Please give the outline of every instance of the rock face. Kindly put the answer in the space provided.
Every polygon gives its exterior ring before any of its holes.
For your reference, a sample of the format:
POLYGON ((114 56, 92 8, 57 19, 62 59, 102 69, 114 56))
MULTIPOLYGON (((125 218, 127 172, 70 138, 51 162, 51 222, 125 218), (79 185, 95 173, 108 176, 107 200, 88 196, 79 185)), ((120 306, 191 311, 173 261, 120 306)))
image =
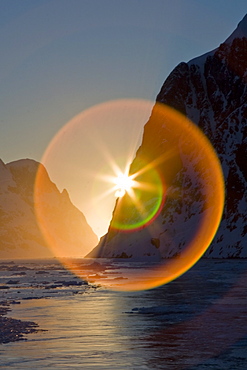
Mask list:
MULTIPOLYGON (((229 38, 216 49, 187 63, 180 63, 172 72, 165 81, 157 98, 157 102, 174 108, 186 116, 202 129, 212 144, 218 156, 222 166, 225 182, 225 204, 221 224, 210 246, 206 252, 204 257, 213 258, 247 258, 247 14, 229 38)), ((110 226, 108 233, 90 255, 100 257, 144 257, 163 258, 172 257, 180 252, 186 230, 183 236, 179 236, 181 228, 192 229, 194 223, 193 212, 201 213, 200 206, 200 194, 195 195, 195 202, 186 201, 186 184, 184 189, 183 206, 171 193, 176 191, 183 175, 183 181, 192 181, 184 175, 178 165, 170 179, 167 192, 170 194, 158 217, 148 228, 143 228, 131 233, 125 233, 115 230, 110 226)), ((143 140, 130 171, 134 171, 140 157, 145 153, 149 153, 149 161, 158 158, 166 149, 164 145, 167 135, 162 119, 155 123, 153 117, 154 111, 144 129, 143 140)))
MULTIPOLYGON (((5 164, 0 159, 0 258, 6 258, 10 259, 19 258, 49 258, 55 255, 48 246, 38 225, 35 212, 34 201, 34 186, 36 174, 40 165, 38 162, 28 159, 24 159, 5 164)), ((61 256, 82 256, 85 254, 97 244, 97 238, 88 224, 84 216, 71 202, 65 189, 61 194, 55 184, 51 182, 45 169, 43 167, 43 171, 46 176, 46 187, 43 192, 43 203, 49 207, 50 222, 56 222, 57 227, 60 229, 59 240, 64 247, 61 251, 61 256)))

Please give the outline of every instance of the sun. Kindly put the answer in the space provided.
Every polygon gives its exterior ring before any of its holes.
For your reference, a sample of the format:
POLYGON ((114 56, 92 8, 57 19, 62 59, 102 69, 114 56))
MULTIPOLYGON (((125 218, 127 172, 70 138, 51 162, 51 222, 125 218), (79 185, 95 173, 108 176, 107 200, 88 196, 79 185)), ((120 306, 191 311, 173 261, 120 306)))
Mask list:
POLYGON ((115 197, 120 198, 118 197, 122 197, 126 194, 125 193, 130 191, 134 185, 135 182, 133 181, 132 176, 128 176, 128 175, 124 173, 120 173, 114 180, 115 185, 115 189, 117 189, 115 193, 115 197))

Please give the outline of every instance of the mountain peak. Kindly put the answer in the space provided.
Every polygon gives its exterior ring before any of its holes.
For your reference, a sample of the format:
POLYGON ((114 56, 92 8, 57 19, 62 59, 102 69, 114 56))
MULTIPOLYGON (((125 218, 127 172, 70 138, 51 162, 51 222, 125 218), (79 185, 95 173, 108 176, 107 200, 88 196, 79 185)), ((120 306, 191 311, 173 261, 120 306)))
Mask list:
POLYGON ((238 27, 239 28, 246 34, 247 34, 247 14, 246 14, 243 19, 239 22, 238 27))
POLYGON ((66 190, 60 193, 55 184, 51 181, 47 172, 44 166, 32 159, 21 159, 5 164, 0 159, 0 238, 1 242, 0 249, 0 259, 19 258, 25 259, 34 258, 52 258, 54 253, 58 256, 82 256, 90 251, 97 243, 97 238, 87 222, 84 215, 73 205, 66 190), (42 180, 39 186, 38 196, 34 198, 34 187, 37 171, 39 166, 41 166, 41 174, 42 180), (47 244, 47 240, 52 241, 50 235, 57 235, 54 239, 58 246, 50 250, 50 245, 47 244), (38 212, 38 208, 42 218, 37 219, 38 212))
MULTIPOLYGON (((172 71, 165 81, 157 97, 157 101, 180 111, 198 126, 210 140, 220 161, 224 175, 226 193, 225 206, 222 220, 216 235, 204 256, 212 258, 247 258, 247 228, 246 223, 247 195, 247 168, 246 164, 247 148, 247 78, 246 74, 247 66, 247 16, 246 14, 233 33, 217 48, 186 63, 182 62, 172 71)), ((130 256, 137 258, 145 256, 159 256, 164 259, 176 257, 188 243, 190 237, 189 232, 195 231, 195 219, 203 214, 198 207, 202 207, 203 198, 200 197, 201 185, 196 183, 191 175, 190 168, 192 162, 186 162, 181 151, 181 164, 185 163, 184 167, 177 167, 176 171, 171 183, 166 190, 166 198, 158 217, 146 227, 129 234, 116 230, 111 225, 107 233, 93 253, 101 257, 130 256), (193 197, 189 192, 193 188, 193 197)), ((166 117, 156 120, 153 116, 155 109, 144 128, 143 140, 134 161, 140 160, 144 152, 153 164, 157 158, 161 158, 168 149, 165 147, 168 136, 166 117)), ((159 170, 166 180, 168 170, 161 166, 159 170)), ((135 219, 131 214, 125 218, 130 222, 135 219)))
POLYGON ((206 60, 209 56, 213 56, 219 49, 221 46, 226 44, 231 45, 234 39, 238 39, 247 38, 247 14, 246 14, 243 19, 239 22, 237 27, 227 39, 219 47, 212 50, 200 56, 194 58, 188 62, 188 66, 195 65, 196 65, 200 67, 203 67, 206 61, 206 60))
POLYGON ((239 22, 237 27, 230 36, 226 39, 225 43, 232 43, 233 40, 237 38, 243 38, 243 37, 247 38, 247 13, 240 22, 239 22))

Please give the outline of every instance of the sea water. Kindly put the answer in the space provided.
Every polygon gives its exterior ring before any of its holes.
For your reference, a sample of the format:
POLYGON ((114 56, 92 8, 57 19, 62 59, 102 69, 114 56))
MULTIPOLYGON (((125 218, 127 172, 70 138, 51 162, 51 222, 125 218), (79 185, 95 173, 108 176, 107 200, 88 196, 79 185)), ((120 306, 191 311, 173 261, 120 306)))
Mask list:
POLYGON ((89 284, 80 283, 79 279, 60 266, 50 262, 24 262, 20 265, 13 264, 1 269, 0 263, 1 284, 6 284, 13 280, 8 289, 0 290, 0 299, 16 299, 21 303, 12 305, 8 316, 18 319, 38 322, 40 332, 26 335, 27 340, 0 345, 0 368, 7 369, 68 369, 105 370, 114 369, 118 370, 141 369, 212 369, 247 370, 247 297, 246 293, 247 279, 246 273, 247 260, 201 260, 188 272, 173 282, 152 290, 136 292, 118 292, 89 284))

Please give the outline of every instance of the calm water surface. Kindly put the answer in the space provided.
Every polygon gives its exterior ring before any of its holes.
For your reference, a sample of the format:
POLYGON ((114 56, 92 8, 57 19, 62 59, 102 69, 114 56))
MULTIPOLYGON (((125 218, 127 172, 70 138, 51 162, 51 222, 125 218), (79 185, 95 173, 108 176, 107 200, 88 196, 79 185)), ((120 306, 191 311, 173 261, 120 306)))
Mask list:
MULTIPOLYGON (((28 340, 0 345, 0 369, 79 369, 94 370, 115 369, 119 370, 136 369, 193 369, 247 370, 247 316, 246 275, 247 261, 240 260, 222 261, 201 260, 195 267, 174 282, 153 290, 138 292, 115 292, 101 288, 96 289, 85 286, 75 289, 62 287, 59 294, 46 294, 47 298, 35 299, 21 299, 21 304, 12 306, 10 317, 37 322, 44 331, 26 336, 28 340)), ((44 272, 36 275, 36 279, 41 279, 44 283, 48 278, 54 280, 69 273, 52 269, 47 266, 42 266, 44 272)), ((19 293, 13 289, 2 293, 2 298, 17 298, 19 293)), ((39 293, 40 283, 30 287, 26 281, 26 286, 29 290, 29 295, 39 293)), ((1 272, 3 279, 9 279, 10 272, 1 272)), ((23 291, 27 296, 27 289, 23 291)))

